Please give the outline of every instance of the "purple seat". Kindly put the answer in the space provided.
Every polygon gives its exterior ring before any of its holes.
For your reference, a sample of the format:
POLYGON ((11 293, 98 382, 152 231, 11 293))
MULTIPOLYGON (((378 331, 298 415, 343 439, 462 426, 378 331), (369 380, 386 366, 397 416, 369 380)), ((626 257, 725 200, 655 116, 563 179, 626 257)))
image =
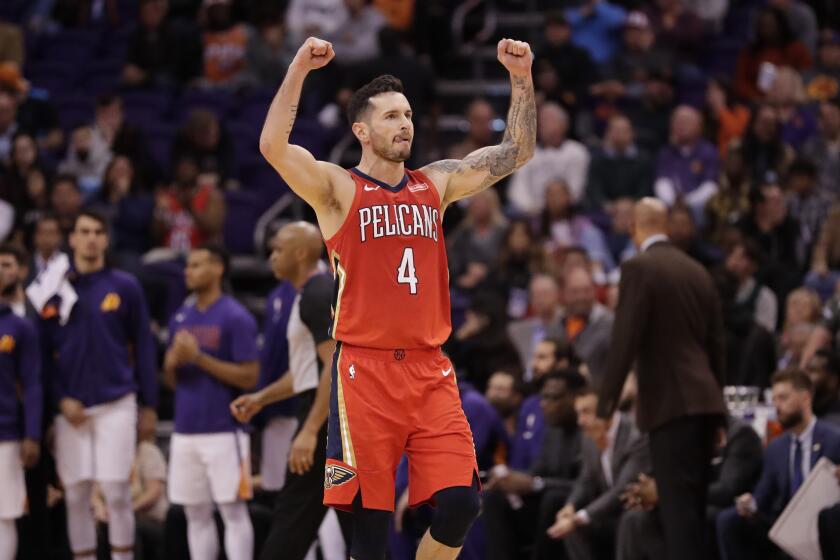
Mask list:
MULTIPOLYGON (((150 90, 130 90, 122 93, 123 105, 127 111, 136 109, 148 111, 148 113, 163 116, 169 109, 172 103, 171 96, 167 93, 150 90)), ((158 119, 152 119, 157 121, 158 119)))
POLYGON ((180 115, 179 122, 183 122, 191 111, 198 108, 207 109, 213 112, 221 119, 226 116, 232 105, 232 100, 227 92, 216 90, 187 90, 176 103, 176 114, 180 115))
POLYGON ((234 254, 248 254, 253 253, 254 249, 253 237, 255 224, 265 208, 260 197, 254 193, 239 191, 225 192, 226 214, 224 229, 224 238, 226 247, 234 254))
POLYGON ((93 101, 90 96, 82 95, 61 95, 54 92, 54 105, 58 113, 60 123, 65 130, 69 130, 73 127, 82 124, 92 122, 94 114, 93 101))

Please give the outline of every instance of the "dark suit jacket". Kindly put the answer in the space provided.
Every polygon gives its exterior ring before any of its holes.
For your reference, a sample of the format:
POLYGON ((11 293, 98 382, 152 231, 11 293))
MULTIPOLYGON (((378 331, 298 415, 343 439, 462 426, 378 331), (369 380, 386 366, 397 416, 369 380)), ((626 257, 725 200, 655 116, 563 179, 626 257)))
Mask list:
MULTIPOLYGON (((767 447, 764 458, 764 465, 761 476, 753 492, 758 510, 761 514, 774 518, 781 514, 791 497, 790 486, 790 452, 792 436, 789 431, 777 438, 767 447)), ((836 464, 840 462, 840 431, 834 426, 818 420, 815 426, 812 439, 811 466, 813 467, 822 456, 826 457, 836 464)))
POLYGON ((650 461, 647 437, 639 432, 631 417, 621 414, 611 461, 613 486, 608 485, 601 465, 601 451, 590 438, 584 437, 582 450, 583 460, 582 472, 576 481, 568 502, 573 504, 576 509, 585 509, 593 523, 599 523, 613 518, 617 520, 623 510, 619 495, 625 491, 627 485, 635 480, 639 474, 650 470, 650 461))
POLYGON ((625 262, 621 268, 620 297, 616 313, 606 374, 601 390, 598 412, 601 417, 609 417, 616 408, 627 375, 635 360, 638 383, 637 422, 640 430, 649 431, 682 416, 707 414, 726 415, 722 392, 724 373, 724 337, 721 307, 713 281, 705 269, 696 261, 668 242, 653 243, 648 250, 625 262))
POLYGON ((738 496, 748 491, 753 487, 761 473, 763 448, 761 440, 753 428, 747 423, 730 417, 728 421, 727 438, 726 445, 720 456, 715 459, 714 464, 715 469, 714 478, 708 489, 708 504, 713 507, 722 508, 730 507, 738 496))
POLYGON ((543 441, 541 449, 529 472, 534 476, 540 476, 544 480, 546 487, 559 488, 570 490, 575 480, 579 475, 581 466, 581 455, 582 435, 578 429, 568 433, 561 428, 547 425, 543 433, 543 441))

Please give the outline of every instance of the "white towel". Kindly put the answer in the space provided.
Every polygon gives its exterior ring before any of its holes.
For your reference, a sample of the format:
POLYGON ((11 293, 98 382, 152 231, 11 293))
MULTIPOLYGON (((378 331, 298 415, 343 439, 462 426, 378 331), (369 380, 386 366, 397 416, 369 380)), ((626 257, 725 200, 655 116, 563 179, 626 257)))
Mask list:
POLYGON ((60 296, 59 316, 60 324, 64 325, 68 320, 73 307, 78 300, 78 296, 67 278, 67 273, 70 269, 70 263, 67 255, 62 254, 49 262, 46 267, 33 281, 26 289, 26 294, 33 307, 40 313, 48 301, 56 295, 60 296))

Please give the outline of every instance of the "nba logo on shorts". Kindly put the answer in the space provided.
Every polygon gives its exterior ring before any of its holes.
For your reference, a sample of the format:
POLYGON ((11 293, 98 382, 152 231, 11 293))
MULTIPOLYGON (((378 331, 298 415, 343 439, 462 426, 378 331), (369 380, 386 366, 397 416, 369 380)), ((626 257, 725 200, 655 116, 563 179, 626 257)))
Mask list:
POLYGON ((351 364, 348 371, 350 379, 355 379, 355 368, 353 364, 351 364))

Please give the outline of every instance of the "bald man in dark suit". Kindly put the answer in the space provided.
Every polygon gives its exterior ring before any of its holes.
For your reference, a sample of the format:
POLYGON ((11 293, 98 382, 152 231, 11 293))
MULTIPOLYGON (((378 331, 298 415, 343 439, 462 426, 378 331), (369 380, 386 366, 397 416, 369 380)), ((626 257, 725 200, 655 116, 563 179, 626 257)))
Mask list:
POLYGON ((711 475, 710 465, 715 446, 715 439, 726 412, 722 394, 724 379, 724 335, 721 307, 712 279, 701 265, 670 243, 667 236, 667 209, 658 199, 644 198, 634 208, 634 241, 640 253, 622 265, 619 297, 606 372, 600 394, 598 415, 609 418, 616 408, 627 375, 634 363, 638 382, 637 425, 641 430, 649 432, 652 465, 660 496, 659 511, 669 560, 699 560, 707 558, 705 531, 706 494, 711 475))

